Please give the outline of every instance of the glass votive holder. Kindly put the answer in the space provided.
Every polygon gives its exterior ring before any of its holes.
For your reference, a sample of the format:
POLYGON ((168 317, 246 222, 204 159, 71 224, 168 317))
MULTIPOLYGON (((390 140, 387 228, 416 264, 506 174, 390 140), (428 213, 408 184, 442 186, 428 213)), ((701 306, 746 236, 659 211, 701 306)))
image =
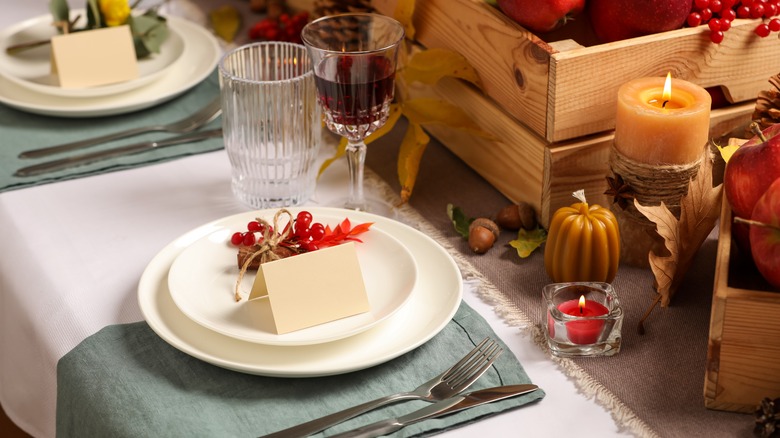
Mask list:
POLYGON ((623 313, 619 300, 611 284, 600 282, 572 282, 549 284, 543 288, 544 308, 544 330, 548 345, 553 355, 561 357, 600 356, 611 356, 620 351, 623 313))

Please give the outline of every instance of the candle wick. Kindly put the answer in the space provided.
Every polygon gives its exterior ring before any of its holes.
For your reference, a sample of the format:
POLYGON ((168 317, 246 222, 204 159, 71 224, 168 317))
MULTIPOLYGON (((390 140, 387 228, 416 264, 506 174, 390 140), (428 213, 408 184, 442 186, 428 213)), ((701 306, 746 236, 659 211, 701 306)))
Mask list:
POLYGON ((670 101, 666 100, 665 100, 662 105, 662 108, 665 108, 665 105, 670 101))

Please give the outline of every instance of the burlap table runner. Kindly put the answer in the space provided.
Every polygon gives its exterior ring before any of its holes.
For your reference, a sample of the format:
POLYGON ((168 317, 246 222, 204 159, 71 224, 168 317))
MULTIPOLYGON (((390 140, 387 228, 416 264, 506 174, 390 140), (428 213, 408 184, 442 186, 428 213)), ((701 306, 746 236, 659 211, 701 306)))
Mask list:
MULTIPOLYGON (((703 391, 717 239, 717 234, 714 230, 705 242, 670 308, 656 308, 645 325, 646 333, 641 336, 636 332, 637 323, 654 299, 653 278, 649 270, 621 266, 614 284, 625 310, 622 351, 613 357, 554 360, 569 376, 576 380, 581 390, 609 409, 618 424, 638 436, 685 437, 699 436, 716 437, 752 437, 753 419, 751 415, 709 410, 704 407, 703 391)), ((498 314, 529 336, 540 337, 538 325, 542 319, 541 289, 549 280, 544 270, 542 252, 538 251, 523 261, 508 244, 513 233, 503 233, 493 249, 484 255, 476 255, 469 250, 466 241, 454 232, 445 211, 448 203, 459 206, 471 217, 493 215, 509 201, 476 173, 434 139, 426 150, 410 204, 438 231, 437 239, 472 270, 466 273, 485 280, 481 293, 485 299, 492 302, 498 314)), ((396 171, 397 154, 405 126, 398 126, 391 134, 371 144, 367 159, 369 167, 398 191, 396 171)))

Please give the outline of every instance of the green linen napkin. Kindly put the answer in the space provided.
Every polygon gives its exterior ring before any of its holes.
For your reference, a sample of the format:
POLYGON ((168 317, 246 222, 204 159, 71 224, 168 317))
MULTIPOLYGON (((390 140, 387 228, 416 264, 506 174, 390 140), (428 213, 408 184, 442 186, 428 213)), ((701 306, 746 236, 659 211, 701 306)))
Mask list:
MULTIPOLYGON (((409 390, 438 374, 472 349, 475 344, 488 336, 497 338, 483 318, 463 302, 453 320, 438 334, 425 344, 394 360, 368 369, 342 375, 314 378, 275 378, 249 375, 220 368, 191 357, 170 346, 157 336, 145 322, 108 326, 85 340, 62 358, 57 365, 57 437, 114 436, 153 436, 254 437, 272 432, 398 391, 409 390)), ((544 398, 542 389, 532 393, 408 426, 392 435, 401 437, 430 435, 544 398)), ((530 379, 511 352, 507 350, 474 385, 474 389, 510 384, 530 383, 530 379)), ((327 436, 386 418, 405 414, 428 404, 422 401, 406 401, 373 411, 329 429, 314 436, 327 436)))
MULTIPOLYGON (((198 142, 179 145, 111 159, 32 177, 14 177, 14 172, 21 167, 91 151, 95 151, 143 141, 166 138, 176 134, 158 132, 139 135, 107 143, 87 149, 35 159, 19 159, 18 154, 26 150, 50 146, 84 139, 132 128, 174 122, 193 113, 219 95, 218 76, 216 70, 208 78, 181 96, 157 106, 131 113, 105 117, 83 118, 63 118, 38 115, 20 111, 0 104, 0 191, 8 190, 129 168, 182 156, 215 150, 223 147, 223 141, 219 137, 198 142)), ((203 129, 219 127, 221 123, 219 118, 203 129)))

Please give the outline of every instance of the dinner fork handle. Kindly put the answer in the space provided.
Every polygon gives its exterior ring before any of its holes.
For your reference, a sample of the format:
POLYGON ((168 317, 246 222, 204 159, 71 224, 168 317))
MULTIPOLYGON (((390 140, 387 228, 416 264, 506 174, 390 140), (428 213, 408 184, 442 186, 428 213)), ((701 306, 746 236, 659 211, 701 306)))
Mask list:
POLYGON ((141 127, 128 129, 123 131, 78 141, 59 145, 22 152, 18 158, 38 158, 60 153, 86 148, 107 142, 127 137, 149 132, 159 131, 162 128, 158 126, 152 126, 148 127, 141 127))
POLYGON ((361 414, 392 403, 403 400, 416 399, 420 396, 406 392, 393 395, 387 396, 352 407, 317 419, 266 435, 262 438, 296 438, 305 437, 316 433, 337 424, 355 417, 361 414))

